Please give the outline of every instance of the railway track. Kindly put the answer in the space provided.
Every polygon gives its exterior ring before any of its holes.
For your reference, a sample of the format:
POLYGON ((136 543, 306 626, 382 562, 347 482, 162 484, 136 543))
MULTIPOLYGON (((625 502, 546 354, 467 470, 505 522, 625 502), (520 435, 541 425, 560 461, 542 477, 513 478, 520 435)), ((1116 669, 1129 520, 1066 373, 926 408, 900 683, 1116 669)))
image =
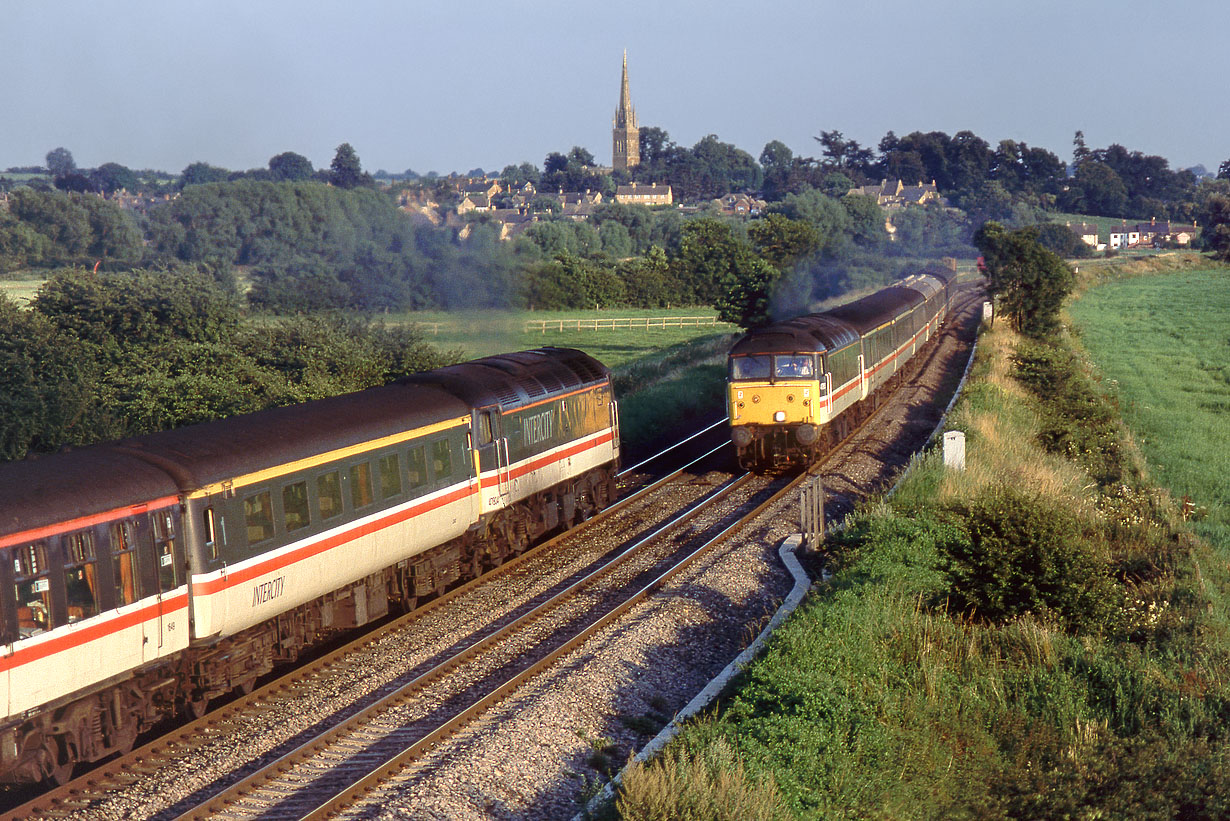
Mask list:
MULTIPOLYGON (((6 813, 1 817, 128 817, 128 812, 155 817, 321 817, 337 813, 521 688, 674 577, 760 514, 746 505, 738 506, 745 516, 720 515, 721 524, 675 524, 676 541, 687 541, 633 566, 631 557, 656 528, 643 524, 659 510, 687 505, 693 521, 718 500, 697 504, 708 492, 712 479, 683 468, 653 483, 638 479, 644 463, 621 473, 621 484, 639 486, 590 522, 510 561, 488 575, 421 606, 418 610, 173 732, 54 791, 6 813), (528 595, 525 606, 511 608, 472 633, 471 648, 445 648, 394 681, 381 682, 351 709, 328 714, 264 754, 224 772, 207 773, 193 789, 165 796, 160 808, 116 799, 140 784, 157 783, 162 773, 180 766, 203 746, 218 745, 220 740, 322 687, 341 687, 372 661, 360 651, 405 641, 405 630, 481 589, 513 584, 530 573, 527 565, 603 527, 635 536, 612 569, 595 569, 599 558, 578 553, 557 575, 561 580, 538 594, 506 593, 504 598, 528 595), (588 589, 591 602, 597 577, 617 575, 621 566, 627 571, 600 618, 584 620, 559 616, 588 589), (492 660, 480 682, 447 684, 464 660, 469 667, 479 655, 492 660), (342 729, 346 724, 385 720, 387 729, 342 729), (432 702, 448 706, 428 715, 405 712, 432 702), (535 637, 542 633, 556 636, 550 647, 535 637), (321 752, 322 746, 332 743, 334 752, 321 752), (529 657, 519 665, 506 661, 529 657), (690 529, 691 539, 678 535, 690 529)), ((751 497, 760 494, 761 510, 790 496, 796 482, 778 479, 770 487, 746 488, 756 480, 745 478, 727 483, 723 495, 745 489, 751 497)), ((698 434, 713 434, 719 423, 698 434)), ((673 541, 666 535, 657 540, 665 545, 673 541)), ((591 603, 573 607, 593 611, 591 603)), ((838 456, 838 447, 825 460, 838 456)))
MULTIPOLYGON (((354 680, 366 678, 386 645, 398 643, 398 636, 418 637, 419 624, 479 591, 509 589, 494 598, 531 600, 545 594, 540 590, 520 590, 532 579, 549 593, 552 579, 566 580, 586 570, 601 558, 585 548, 585 534, 604 528, 636 534, 662 510, 672 510, 703 494, 708 482, 689 473, 722 448, 710 448, 690 462, 658 478, 647 479, 646 464, 663 462, 665 451, 621 474, 622 498, 594 518, 510 560, 481 577, 419 606, 411 612, 267 683, 247 695, 228 702, 199 719, 182 725, 120 758, 106 762, 61 787, 51 790, 0 814, 0 818, 61 817, 91 818, 115 802, 117 794, 130 791, 142 784, 157 783, 161 772, 173 770, 246 725, 303 699, 307 692, 328 686, 325 681, 339 681, 338 688, 352 688, 354 680), (543 563, 560 567, 553 573, 542 570, 543 563), (532 571, 525 569, 535 562, 540 566, 532 571)), ((482 643, 485 634, 502 629, 501 620, 517 619, 516 607, 503 614, 493 607, 490 621, 475 625, 471 643, 482 643)), ((236 780, 221 774, 199 788, 207 792, 211 785, 236 780)), ((367 684, 374 693, 391 686, 388 681, 367 684)), ((695 436, 716 435, 719 425, 710 425, 695 436)), ((436 656, 445 657, 452 648, 446 644, 436 656)), ((439 663, 439 658, 415 666, 421 667, 439 663)), ((357 710, 366 705, 359 699, 357 710)))

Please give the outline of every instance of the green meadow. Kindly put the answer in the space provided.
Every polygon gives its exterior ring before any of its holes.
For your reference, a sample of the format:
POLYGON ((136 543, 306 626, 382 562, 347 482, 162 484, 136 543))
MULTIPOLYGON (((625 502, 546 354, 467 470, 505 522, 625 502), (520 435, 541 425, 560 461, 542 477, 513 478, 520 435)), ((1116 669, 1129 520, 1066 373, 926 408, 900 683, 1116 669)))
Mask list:
POLYGON ((1143 450, 1153 482, 1169 489, 1176 498, 1190 497, 1195 504, 1193 529, 1224 550, 1230 551, 1230 268, 1216 268, 1116 281, 1091 289, 1069 309, 1084 345, 1101 370, 1107 386, 1120 400, 1122 415, 1143 450))

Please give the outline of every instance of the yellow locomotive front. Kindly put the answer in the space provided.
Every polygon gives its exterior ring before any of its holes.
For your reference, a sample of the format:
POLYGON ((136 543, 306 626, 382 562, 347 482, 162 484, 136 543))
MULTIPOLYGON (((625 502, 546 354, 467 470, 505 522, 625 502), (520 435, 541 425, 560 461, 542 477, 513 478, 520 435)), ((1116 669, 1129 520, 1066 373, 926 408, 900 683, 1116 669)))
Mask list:
POLYGON ((740 465, 746 469, 766 470, 807 464, 815 460, 831 444, 831 421, 853 399, 857 384, 859 334, 849 324, 822 314, 811 314, 752 330, 735 343, 729 352, 727 406, 732 438, 740 465), (841 378, 835 395, 829 353, 836 351, 838 371, 853 370, 841 378))
POLYGON ((780 467, 810 461, 821 438, 821 428, 827 421, 825 400, 826 386, 822 355, 810 352, 734 354, 729 359, 727 404, 732 440, 736 447, 740 465, 745 468, 763 468, 780 467))

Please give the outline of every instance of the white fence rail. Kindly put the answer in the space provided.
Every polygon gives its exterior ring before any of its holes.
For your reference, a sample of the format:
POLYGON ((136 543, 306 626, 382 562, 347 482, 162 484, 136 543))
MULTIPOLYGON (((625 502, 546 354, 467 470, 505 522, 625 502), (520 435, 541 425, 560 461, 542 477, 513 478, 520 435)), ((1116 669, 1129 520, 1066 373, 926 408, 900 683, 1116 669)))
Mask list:
POLYGON ((583 330, 656 329, 727 325, 713 316, 678 316, 674 317, 614 317, 579 319, 558 319, 528 320, 524 326, 527 333, 544 333, 548 331, 583 330))

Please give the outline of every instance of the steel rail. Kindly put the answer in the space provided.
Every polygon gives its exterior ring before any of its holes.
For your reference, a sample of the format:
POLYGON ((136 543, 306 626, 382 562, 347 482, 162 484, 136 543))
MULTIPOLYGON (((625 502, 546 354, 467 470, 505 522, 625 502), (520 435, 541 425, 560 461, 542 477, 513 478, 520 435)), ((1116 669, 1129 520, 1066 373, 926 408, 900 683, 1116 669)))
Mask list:
MULTIPOLYGON (((213 818, 261 787, 404 701, 497 643, 524 629, 630 560, 647 544, 687 522, 755 477, 751 474, 744 474, 693 503, 680 514, 623 550, 609 561, 516 619, 460 651, 341 723, 325 731, 240 781, 177 817, 177 821, 213 818)), ((533 675, 521 673, 406 749, 427 750, 455 729, 460 719, 467 722, 544 669, 541 661, 529 668, 533 675)), ((559 658, 557 649, 543 658, 559 658)), ((391 761, 385 761, 376 771, 382 771, 391 761)), ((567 646, 577 646, 574 637, 567 646)), ((370 774, 354 783, 362 783, 370 774)))
MULTIPOLYGON (((544 554, 561 541, 576 536, 639 499, 667 486, 688 470, 727 447, 727 442, 609 505, 593 517, 509 559, 480 576, 454 588, 306 663, 298 665, 249 693, 230 700, 201 717, 180 725, 125 754, 100 763, 66 784, 50 789, 16 807, 0 812, 0 821, 65 815, 84 808, 93 796, 121 789, 135 779, 134 773, 152 772, 159 758, 166 758, 173 748, 190 746, 193 741, 207 735, 210 728, 238 720, 255 705, 289 691, 301 681, 339 664, 345 658, 392 633, 405 629, 413 622, 483 585, 494 582, 527 562, 544 554)), ((682 441, 689 441, 714 429, 718 425, 711 425, 682 441)), ((655 459, 674 449, 681 441, 650 458, 655 459)))

